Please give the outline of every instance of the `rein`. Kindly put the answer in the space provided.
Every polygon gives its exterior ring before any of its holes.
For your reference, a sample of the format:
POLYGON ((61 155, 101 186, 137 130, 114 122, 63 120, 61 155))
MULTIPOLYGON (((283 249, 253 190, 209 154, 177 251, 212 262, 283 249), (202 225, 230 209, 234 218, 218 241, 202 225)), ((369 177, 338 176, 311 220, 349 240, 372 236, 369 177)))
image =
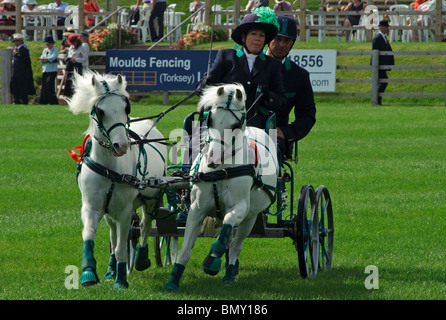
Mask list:
POLYGON ((165 111, 162 112, 154 116, 150 116, 146 117, 131 119, 130 122, 134 122, 152 119, 156 118, 152 126, 143 137, 142 140, 146 139, 150 132, 165 115, 175 109, 183 103, 195 96, 200 94, 201 90, 197 89, 181 100, 175 104, 165 111))

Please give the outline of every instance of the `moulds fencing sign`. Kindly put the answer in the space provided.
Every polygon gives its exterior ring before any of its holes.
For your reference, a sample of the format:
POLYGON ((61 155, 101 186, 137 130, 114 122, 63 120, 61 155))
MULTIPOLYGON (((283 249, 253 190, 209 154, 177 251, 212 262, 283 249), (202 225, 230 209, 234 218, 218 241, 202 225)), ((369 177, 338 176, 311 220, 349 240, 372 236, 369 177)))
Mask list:
MULTIPOLYGON (((106 50, 106 73, 125 75, 127 82, 127 90, 149 91, 156 90, 178 90, 193 91, 198 82, 203 78, 208 69, 209 51, 201 50, 157 50, 153 51, 145 50, 106 50)), ((217 51, 213 51, 211 55, 211 63, 214 61, 217 51)))

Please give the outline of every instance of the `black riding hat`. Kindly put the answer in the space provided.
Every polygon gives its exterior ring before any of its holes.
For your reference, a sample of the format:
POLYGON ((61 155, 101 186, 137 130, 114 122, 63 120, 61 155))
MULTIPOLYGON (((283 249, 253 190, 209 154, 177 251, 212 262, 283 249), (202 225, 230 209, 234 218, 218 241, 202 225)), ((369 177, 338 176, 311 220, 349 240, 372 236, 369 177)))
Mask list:
POLYGON ((278 18, 278 22, 280 26, 279 31, 276 36, 279 36, 295 40, 297 39, 297 25, 295 20, 289 17, 283 16, 279 16, 278 18))
POLYGON ((389 22, 387 20, 383 20, 379 22, 379 27, 389 27, 389 22))
POLYGON ((253 13, 246 15, 239 25, 235 28, 231 34, 231 38, 240 45, 243 45, 242 34, 246 33, 252 29, 260 29, 265 31, 266 35, 266 40, 265 44, 268 44, 277 34, 279 26, 276 16, 273 10, 267 7, 262 7, 255 9, 253 13))

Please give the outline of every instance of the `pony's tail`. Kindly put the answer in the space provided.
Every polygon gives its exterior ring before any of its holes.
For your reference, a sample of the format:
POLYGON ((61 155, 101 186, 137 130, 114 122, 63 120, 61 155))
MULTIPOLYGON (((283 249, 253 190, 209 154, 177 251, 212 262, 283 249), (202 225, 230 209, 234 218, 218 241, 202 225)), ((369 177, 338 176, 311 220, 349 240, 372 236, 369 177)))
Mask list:
POLYGON ((218 222, 216 218, 209 216, 207 216, 203 221, 200 231, 199 236, 209 237, 213 237, 213 238, 217 237, 220 232, 221 228, 221 226, 218 222))

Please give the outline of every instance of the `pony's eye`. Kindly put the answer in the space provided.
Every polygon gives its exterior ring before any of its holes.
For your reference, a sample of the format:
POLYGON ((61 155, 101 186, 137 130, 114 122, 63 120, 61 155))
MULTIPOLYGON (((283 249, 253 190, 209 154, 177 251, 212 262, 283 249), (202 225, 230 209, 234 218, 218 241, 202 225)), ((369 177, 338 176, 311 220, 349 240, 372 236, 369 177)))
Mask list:
POLYGON ((99 117, 101 118, 105 116, 104 110, 103 110, 100 108, 96 108, 96 112, 98 116, 99 117))

